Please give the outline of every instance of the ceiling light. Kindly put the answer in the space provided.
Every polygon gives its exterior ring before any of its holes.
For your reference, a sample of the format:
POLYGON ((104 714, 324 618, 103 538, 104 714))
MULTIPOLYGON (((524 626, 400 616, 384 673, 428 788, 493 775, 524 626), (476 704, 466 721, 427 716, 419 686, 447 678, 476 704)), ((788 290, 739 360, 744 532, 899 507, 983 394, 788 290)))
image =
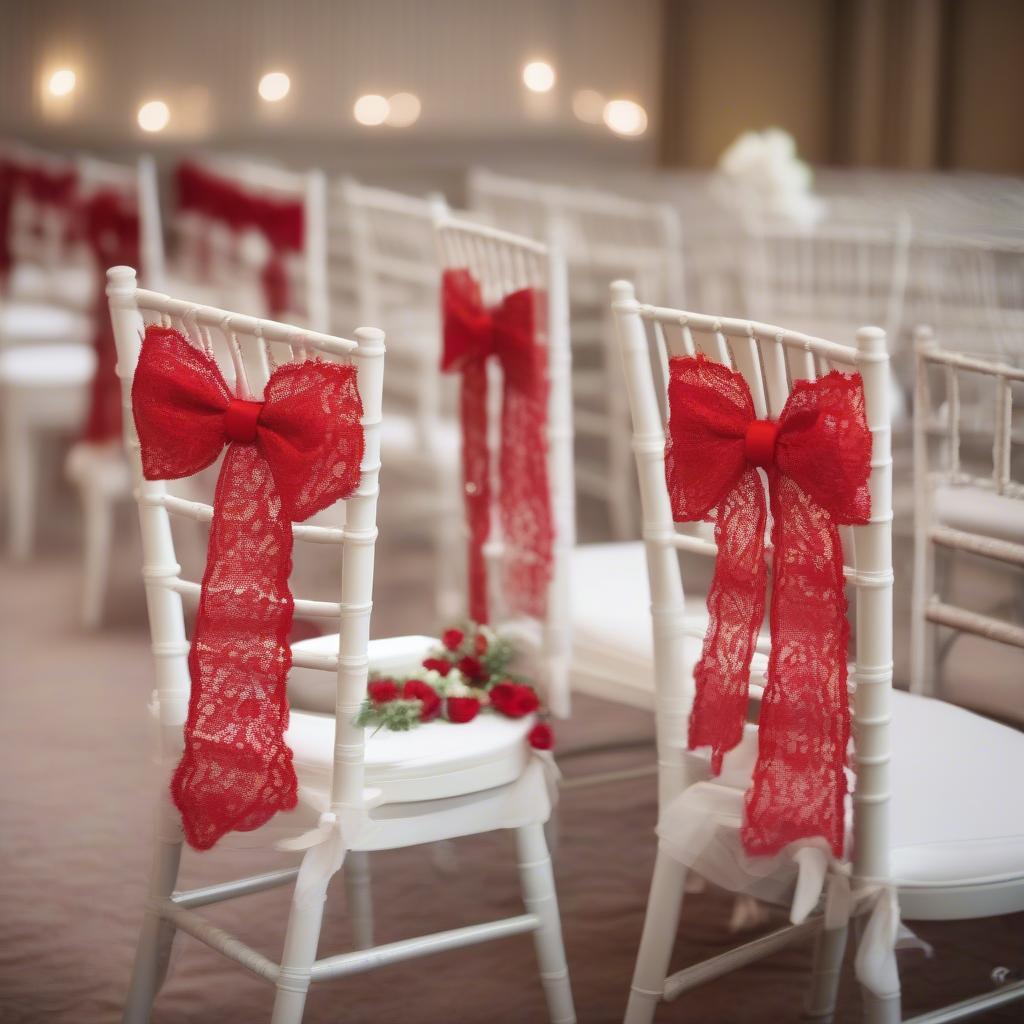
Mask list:
POLYGON ((276 102, 285 98, 290 90, 290 77, 283 72, 275 71, 263 75, 258 86, 259 95, 265 102, 276 102))
POLYGON ((631 100, 621 99, 615 99, 610 101, 604 106, 603 119, 608 128, 617 134, 625 136, 640 136, 646 131, 648 121, 646 112, 641 105, 631 100))
POLYGON ((390 109, 389 101, 383 96, 376 94, 367 94, 358 98, 353 108, 353 115, 358 123, 368 126, 379 126, 387 119, 390 109))
POLYGON ((542 93, 550 91, 555 84, 556 76, 554 68, 548 63, 544 61, 534 61, 525 65, 522 71, 522 80, 526 87, 533 92, 542 93))
POLYGON ((62 68, 53 72, 48 81, 47 88, 50 94, 54 96, 65 96, 70 94, 74 89, 76 85, 76 74, 71 68, 62 68))
POLYGON ((408 92, 401 92, 391 96, 388 100, 389 110, 385 120, 388 125, 401 128, 410 126, 416 122, 420 115, 422 106, 419 97, 415 94, 408 92))
POLYGON ((160 100, 153 100, 145 103, 138 110, 137 119, 139 126, 146 132, 158 132, 163 130, 170 121, 170 111, 168 105, 160 100))

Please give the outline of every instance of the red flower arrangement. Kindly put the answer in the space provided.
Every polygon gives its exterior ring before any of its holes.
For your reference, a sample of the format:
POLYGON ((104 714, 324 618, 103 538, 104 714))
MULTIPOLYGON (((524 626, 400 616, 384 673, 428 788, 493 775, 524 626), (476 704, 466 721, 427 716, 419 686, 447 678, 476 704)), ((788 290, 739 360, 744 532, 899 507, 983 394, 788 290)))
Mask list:
MULTIPOLYGON (((485 709, 517 720, 541 710, 539 697, 531 685, 510 675, 509 670, 514 654, 510 643, 485 627, 470 623, 464 628, 449 628, 442 633, 440 646, 432 651, 415 674, 403 679, 375 678, 368 683, 366 699, 357 718, 357 724, 402 731, 439 719, 455 724, 464 724, 472 721, 485 709)), ((528 733, 528 743, 538 750, 550 750, 553 745, 553 732, 548 724, 540 721, 528 733)))

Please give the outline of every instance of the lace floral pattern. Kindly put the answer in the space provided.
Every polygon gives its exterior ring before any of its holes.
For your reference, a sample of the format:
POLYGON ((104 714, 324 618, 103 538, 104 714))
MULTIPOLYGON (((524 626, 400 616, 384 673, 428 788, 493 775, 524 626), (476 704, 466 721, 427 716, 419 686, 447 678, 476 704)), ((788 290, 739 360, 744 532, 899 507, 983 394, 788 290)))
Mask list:
POLYGON ((362 412, 354 367, 313 361, 281 366, 270 376, 258 413, 241 426, 227 413, 235 402, 214 361, 172 329, 148 327, 133 385, 132 404, 146 479, 172 479, 190 475, 214 463, 226 442, 228 446, 217 482, 207 561, 189 659, 192 683, 183 754, 170 786, 188 842, 197 849, 210 849, 225 832, 257 829, 278 811, 296 805, 297 787, 291 753, 283 738, 288 722, 286 680, 292 659, 287 640, 295 606, 288 586, 292 546, 291 525, 351 494, 358 484, 363 451, 362 412))
POLYGON ((462 374, 460 404, 462 427, 464 499, 469 529, 469 616, 478 623, 489 621, 486 565, 483 552, 491 527, 491 474, 487 430, 487 359, 497 357, 503 370, 498 512, 504 548, 503 596, 510 611, 542 618, 546 612, 548 588, 552 577, 554 530, 548 482, 546 434, 548 386, 543 335, 546 304, 544 294, 529 288, 508 295, 496 308, 488 310, 482 303, 479 286, 467 270, 447 270, 442 285, 444 332, 442 370, 462 374))
POLYGON ((861 377, 833 372, 815 381, 797 381, 776 425, 756 420, 748 387, 739 373, 699 356, 671 360, 666 475, 675 521, 714 520, 719 553, 708 598, 709 626, 695 674, 696 695, 690 722, 689 745, 711 747, 713 772, 719 772, 723 755, 739 743, 745 718, 751 659, 763 616, 766 575, 763 539, 767 517, 764 489, 755 466, 765 469, 771 506, 773 547, 771 624, 772 646, 759 726, 759 753, 741 837, 748 854, 769 856, 801 837, 824 836, 837 856, 842 855, 845 753, 850 731, 847 686, 846 650, 849 630, 838 524, 865 524, 870 517, 869 477, 871 448, 861 377))

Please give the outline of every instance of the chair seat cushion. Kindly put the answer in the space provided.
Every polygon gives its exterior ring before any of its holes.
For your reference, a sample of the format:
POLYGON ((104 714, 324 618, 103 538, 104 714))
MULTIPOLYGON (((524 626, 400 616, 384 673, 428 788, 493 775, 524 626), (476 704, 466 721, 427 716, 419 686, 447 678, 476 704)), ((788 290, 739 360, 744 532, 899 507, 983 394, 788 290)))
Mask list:
POLYGON ((119 440, 108 443, 78 442, 69 451, 65 469, 68 479, 83 488, 105 494, 113 498, 130 496, 132 487, 131 471, 119 440))
MULTIPOLYGON (((1024 796, 1019 782, 1024 771, 1024 734, 943 701, 892 691, 892 732, 891 875, 899 888, 902 913, 910 920, 978 917, 1024 909, 1024 796)), ((658 831, 677 855, 721 883, 746 872, 750 890, 765 898, 783 897, 778 881, 765 883, 760 864, 746 862, 739 850, 738 826, 743 812, 743 788, 734 775, 727 780, 695 784, 667 807, 658 831), (717 828, 696 827, 694 815, 717 822, 717 828), (703 858, 698 861, 696 849, 708 841, 703 858)), ((789 865, 787 883, 792 884, 796 866, 789 865)))
MULTIPOLYGON (((381 789, 386 804, 449 798, 505 785, 519 778, 531 755, 526 737, 535 722, 532 716, 514 720, 498 714, 481 714, 470 723, 455 724, 439 721, 426 723, 404 733, 366 729, 366 787, 381 789)), ((302 785, 320 789, 330 786, 334 746, 335 674, 314 669, 294 668, 289 677, 290 723, 286 738, 293 751, 296 771, 302 785)), ((422 635, 371 641, 369 655, 372 672, 400 674, 411 672, 438 641, 422 635)), ((326 655, 338 653, 338 634, 295 643, 292 650, 326 655)))
POLYGON ((80 310, 87 311, 95 304, 97 293, 97 272, 90 263, 55 267, 45 267, 20 261, 13 267, 8 280, 8 295, 17 302, 46 303, 54 302, 80 310))
POLYGON ((52 344, 54 345, 22 346, 0 352, 0 383, 21 388, 48 388, 58 386, 82 386, 91 381, 95 368, 95 355, 90 346, 75 344, 52 344))
POLYGON ((936 518, 942 523, 950 527, 996 539, 1024 543, 1024 503, 1019 499, 1000 495, 981 487, 944 485, 936 488, 933 499, 936 518))
POLYGON ((88 341, 91 333, 90 318, 82 314, 59 306, 36 303, 11 302, 0 306, 0 341, 4 348, 45 344, 84 343, 88 341))

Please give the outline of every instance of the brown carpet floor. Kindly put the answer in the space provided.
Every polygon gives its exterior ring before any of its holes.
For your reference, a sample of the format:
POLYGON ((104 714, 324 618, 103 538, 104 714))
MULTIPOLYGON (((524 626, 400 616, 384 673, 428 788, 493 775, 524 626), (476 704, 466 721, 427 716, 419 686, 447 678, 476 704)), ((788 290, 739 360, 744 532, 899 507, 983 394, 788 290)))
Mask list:
MULTIPOLYGON (((118 1019, 141 915, 149 853, 152 772, 147 770, 147 703, 152 679, 133 520, 126 515, 112 587, 110 625, 94 636, 76 626, 77 560, 69 509, 64 523, 48 524, 48 554, 21 568, 0 561, 0 1021, 4 1024, 98 1024, 118 1019)), ((654 852, 655 789, 653 776, 603 787, 568 790, 562 798, 556 868, 566 944, 580 1022, 596 1024, 621 1020, 638 940, 654 852)), ((524 1024, 545 1019, 531 941, 525 936, 416 961, 313 988, 305 1020, 351 1024, 524 1024)), ((379 942, 521 912, 511 836, 497 834, 455 843, 455 864, 441 871, 429 847, 373 856, 373 877, 379 942)), ((988 989, 992 968, 1024 966, 1024 914, 997 920, 921 926, 917 931, 935 945, 935 959, 901 953, 906 1015, 988 989)), ((154 1024, 254 1022, 269 1019, 271 988, 186 936, 178 939, 171 975, 154 1011, 154 1024)), ((700 989, 659 1011, 658 1021, 742 1022, 799 1020, 810 951, 798 947, 700 989)), ((419 631, 432 625, 421 580, 428 568, 424 551, 411 545, 379 568, 374 633, 419 631)), ((732 898, 711 892, 688 897, 673 964, 679 966, 721 952, 737 940, 726 929, 732 898)), ((251 896, 211 911, 211 916, 275 959, 279 955, 288 890, 251 896)), ((558 737, 563 748, 606 738, 651 736, 651 716, 582 697, 558 737)), ((253 872, 281 861, 239 849, 185 857, 182 883, 189 886, 253 872)), ((351 948, 341 884, 334 881, 320 950, 325 954, 351 948)), ((649 752, 634 752, 565 763, 565 775, 651 760, 649 752)), ((859 1021, 857 991, 848 957, 837 1021, 859 1021)), ((1019 1004, 984 1018, 1009 1022, 1023 1019, 1019 1004)))

